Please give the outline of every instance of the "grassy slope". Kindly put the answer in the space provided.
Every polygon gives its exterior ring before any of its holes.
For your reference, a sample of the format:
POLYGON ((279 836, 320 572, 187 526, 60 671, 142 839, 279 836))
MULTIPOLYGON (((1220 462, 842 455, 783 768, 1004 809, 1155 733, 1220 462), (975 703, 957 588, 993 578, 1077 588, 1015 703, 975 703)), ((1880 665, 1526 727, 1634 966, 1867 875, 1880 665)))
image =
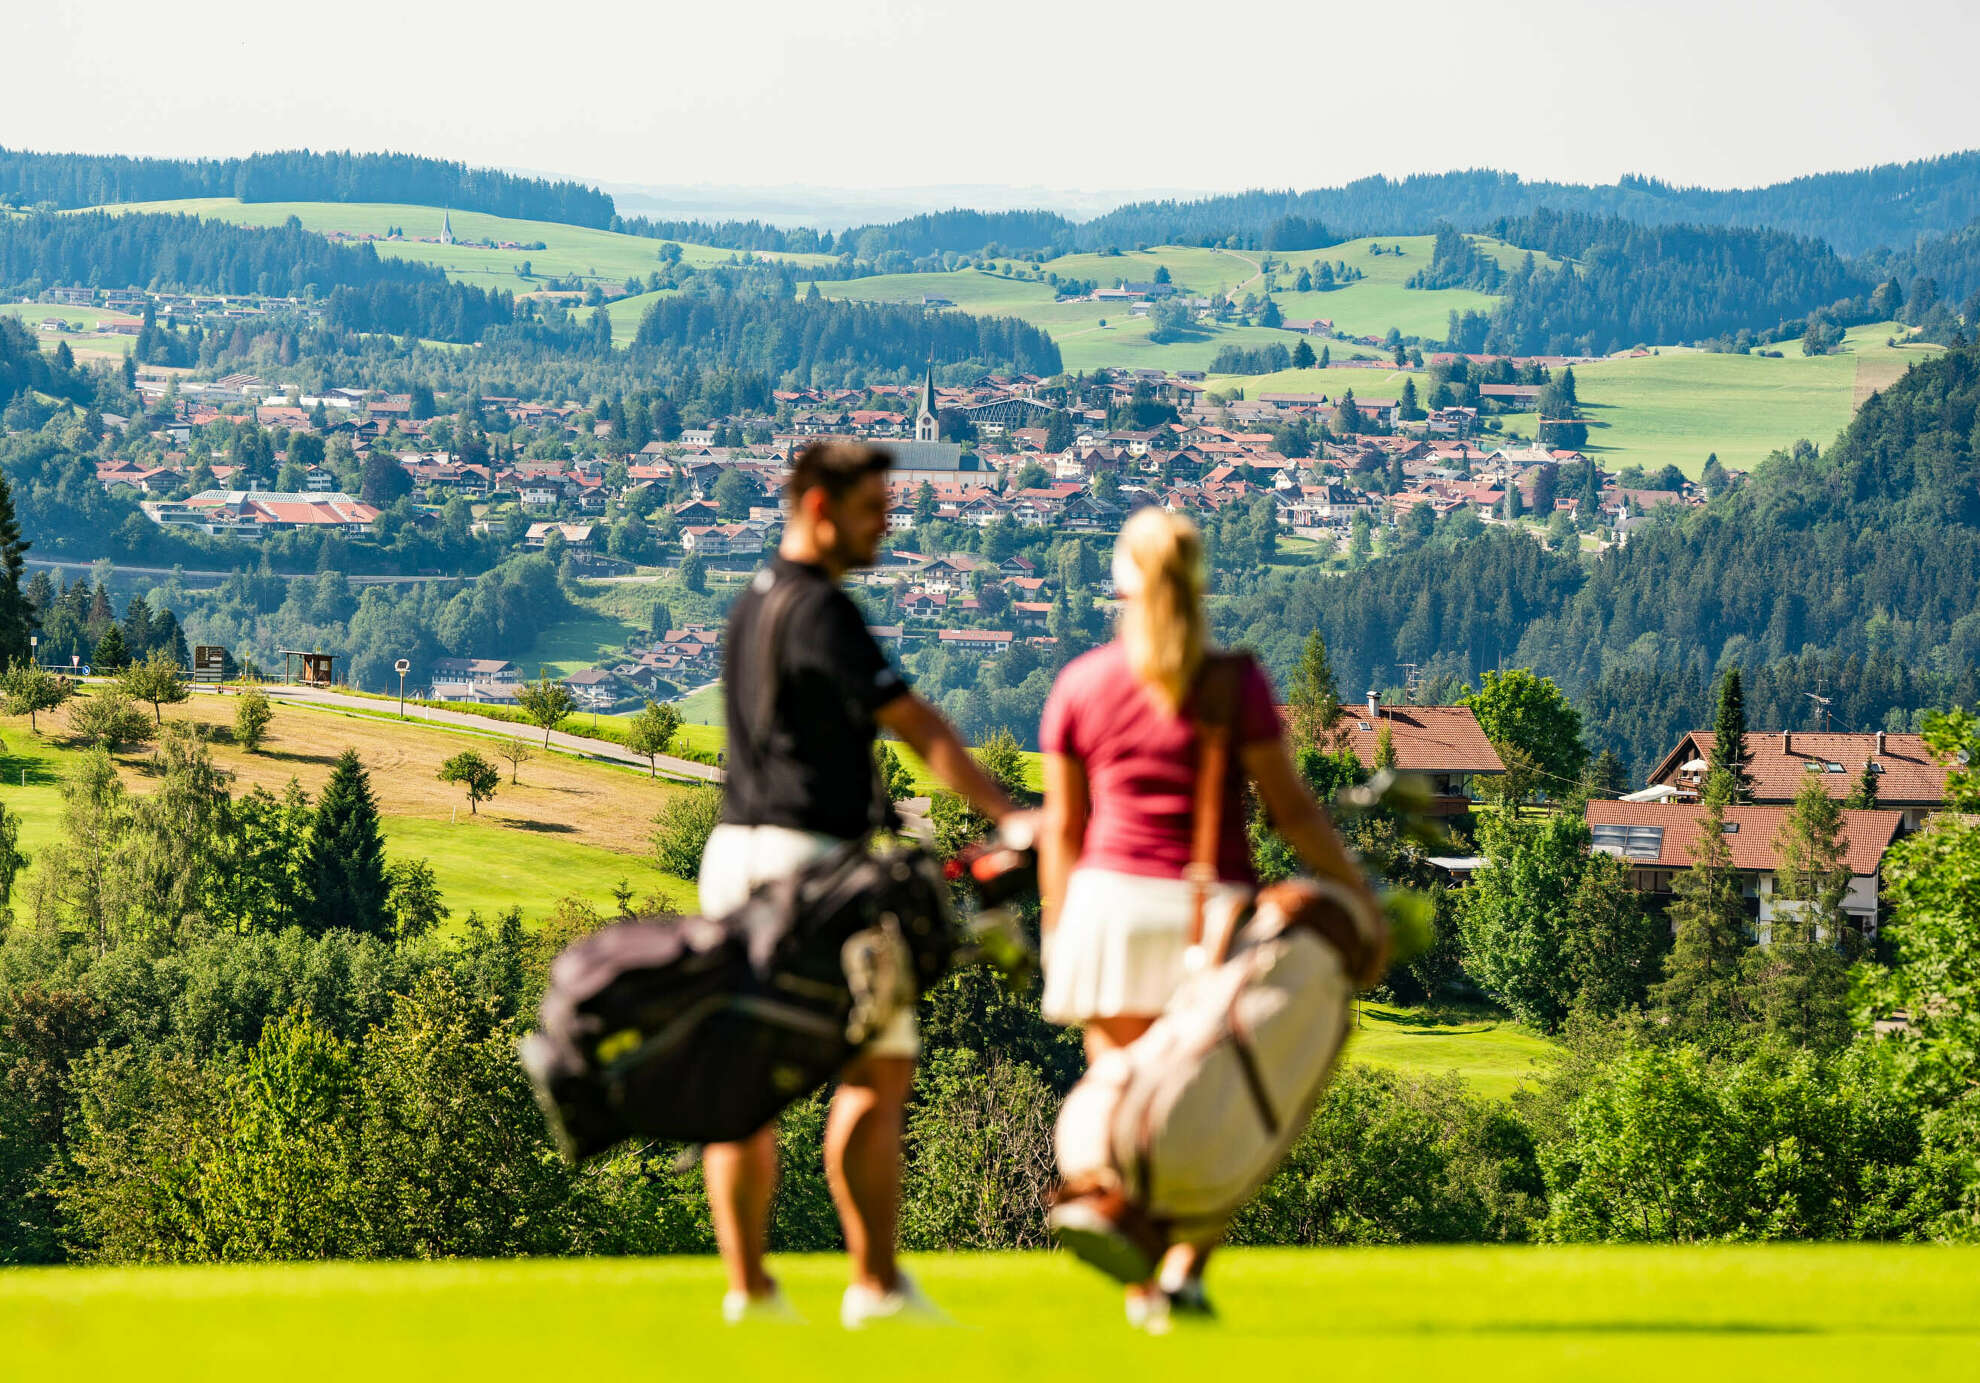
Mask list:
POLYGON ((813 1325, 726 1329, 717 1318, 721 1273, 713 1258, 420 1264, 17 1270, 0 1277, 0 1326, 7 1376, 171 1380, 250 1376, 278 1358, 287 1379, 667 1378, 911 1379, 976 1379, 1269 1377, 1304 1363, 1329 1376, 1411 1376, 1526 1382, 1705 1375, 1756 1380, 1971 1378, 1980 1340, 1980 1250, 1924 1247, 1784 1246, 1687 1248, 1489 1247, 1227 1252, 1212 1270, 1222 1321, 1155 1340, 1126 1330, 1116 1291, 1065 1254, 915 1256, 911 1270, 960 1325, 949 1331, 851 1337, 835 1325, 844 1262, 832 1256, 781 1257, 777 1270, 795 1306, 813 1325))
MULTIPOLYGON (((1804 437, 1825 447, 1848 422, 1866 394, 1893 382, 1912 361, 1928 357, 1935 347, 1887 347, 1896 324, 1882 322, 1848 332, 1843 354, 1803 358, 1798 343, 1782 347, 1783 359, 1674 350, 1647 357, 1612 359, 1576 368, 1577 392, 1592 422, 1588 451, 1610 468, 1635 462, 1651 469, 1672 462, 1695 478, 1709 452, 1734 469, 1749 469, 1773 451, 1804 437)), ((1533 415, 1509 415, 1505 426, 1532 433, 1533 415)))
MULTIPOLYGON (((520 787, 508 784, 508 765, 496 798, 471 815, 462 793, 434 777, 442 760, 471 746, 493 759, 492 742, 429 727, 282 704, 263 752, 251 756, 225 743, 214 744, 215 760, 236 775, 236 793, 259 783, 278 794, 293 776, 314 796, 344 747, 357 748, 371 776, 392 850, 426 858, 433 864, 449 907, 459 916, 472 909, 488 913, 520 903, 528 916, 542 915, 561 897, 576 896, 607 906, 614 884, 625 878, 641 898, 654 893, 676 908, 692 908, 694 889, 657 871, 644 852, 650 819, 674 790, 633 770, 551 754, 522 765, 520 787)), ((34 856, 60 836, 60 776, 81 750, 65 740, 62 714, 42 715, 40 736, 29 733, 25 717, 0 717, 0 800, 22 817, 22 845, 34 856)), ((201 695, 167 714, 217 725, 231 723, 233 701, 201 695)), ((137 793, 149 790, 144 752, 121 758, 124 780, 137 793)))
MULTIPOLYGON (((436 263, 458 281, 523 293, 543 288, 543 278, 575 275, 613 285, 632 275, 643 277, 659 268, 659 241, 602 230, 455 210, 450 214, 456 237, 545 243, 543 251, 510 250, 404 242, 375 242, 379 254, 436 263), (518 270, 527 259, 534 279, 524 280, 518 270)), ((441 208, 385 204, 300 202, 292 203, 242 203, 233 199, 190 199, 164 202, 121 204, 115 210, 192 214, 247 225, 278 226, 293 214, 309 230, 381 235, 396 225, 413 237, 436 237, 444 215, 441 208)), ((728 261, 733 251, 701 246, 683 246, 685 261, 699 267, 728 261)), ((786 256, 806 263, 821 262, 821 256, 786 256)))

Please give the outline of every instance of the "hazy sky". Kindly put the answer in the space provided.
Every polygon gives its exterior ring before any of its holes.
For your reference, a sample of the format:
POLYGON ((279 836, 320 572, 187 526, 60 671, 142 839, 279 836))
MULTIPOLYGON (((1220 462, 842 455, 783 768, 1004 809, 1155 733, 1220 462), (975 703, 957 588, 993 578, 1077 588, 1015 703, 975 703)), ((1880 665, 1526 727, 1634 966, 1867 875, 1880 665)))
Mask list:
POLYGON ((403 150, 622 183, 828 186, 998 184, 1093 190, 1331 185, 1361 175, 1493 165, 1529 176, 1604 182, 1633 170, 1692 184, 1740 185, 1980 146, 1980 100, 1971 84, 1980 10, 1971 0, 1695 0, 1594 4, 1475 0, 1125 4, 760 0, 755 4, 365 0, 313 7, 230 0, 8 4, 9 60, 0 79, 0 145, 191 157, 299 146, 403 150))

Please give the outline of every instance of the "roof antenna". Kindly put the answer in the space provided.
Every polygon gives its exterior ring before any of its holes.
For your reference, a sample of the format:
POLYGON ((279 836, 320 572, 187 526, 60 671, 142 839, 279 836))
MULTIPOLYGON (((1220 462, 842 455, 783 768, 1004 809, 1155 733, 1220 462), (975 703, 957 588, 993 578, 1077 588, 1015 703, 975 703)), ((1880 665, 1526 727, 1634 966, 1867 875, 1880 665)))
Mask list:
POLYGON ((1822 728, 1826 731, 1831 730, 1833 717, 1829 709, 1832 703, 1831 699, 1812 692, 1805 692, 1804 695, 1816 703, 1818 716, 1823 722, 1822 728))

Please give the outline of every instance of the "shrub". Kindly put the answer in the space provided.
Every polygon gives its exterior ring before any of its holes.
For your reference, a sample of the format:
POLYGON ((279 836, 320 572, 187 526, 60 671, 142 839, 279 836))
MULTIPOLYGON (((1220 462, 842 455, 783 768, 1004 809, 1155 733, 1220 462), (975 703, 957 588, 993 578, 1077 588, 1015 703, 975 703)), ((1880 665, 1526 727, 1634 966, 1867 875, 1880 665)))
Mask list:
POLYGON ((655 818, 652 840, 658 865, 666 873, 691 882, 697 878, 706 844, 720 818, 723 796, 719 789, 712 787, 691 787, 683 790, 668 801, 655 818))
POLYGON ((272 701, 259 687, 251 687, 242 693, 237 703, 234 721, 234 740, 247 752, 256 752, 264 740, 273 717, 272 701))
POLYGON ((68 723, 75 735, 89 745, 101 747, 113 753, 151 739, 155 724, 144 719, 141 711, 124 691, 116 687, 107 687, 75 699, 68 712, 68 723))

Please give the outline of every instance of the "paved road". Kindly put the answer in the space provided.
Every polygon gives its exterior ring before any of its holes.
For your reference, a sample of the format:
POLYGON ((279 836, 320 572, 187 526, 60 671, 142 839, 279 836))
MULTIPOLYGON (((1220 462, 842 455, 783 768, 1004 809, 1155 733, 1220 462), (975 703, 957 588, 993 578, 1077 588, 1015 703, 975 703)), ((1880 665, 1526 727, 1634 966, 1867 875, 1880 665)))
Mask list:
MULTIPOLYGON (((407 704, 406 718, 474 730, 506 738, 520 734, 540 744, 540 732, 532 727, 470 713, 407 704)), ((392 712, 392 702, 319 689, 296 686, 267 686, 267 694, 278 699, 354 709, 376 714, 392 712)), ((562 732, 551 732, 550 746, 582 756, 645 768, 648 760, 613 742, 562 732)), ((719 784, 725 775, 720 768, 664 754, 656 758, 655 766, 675 776, 719 784)))

